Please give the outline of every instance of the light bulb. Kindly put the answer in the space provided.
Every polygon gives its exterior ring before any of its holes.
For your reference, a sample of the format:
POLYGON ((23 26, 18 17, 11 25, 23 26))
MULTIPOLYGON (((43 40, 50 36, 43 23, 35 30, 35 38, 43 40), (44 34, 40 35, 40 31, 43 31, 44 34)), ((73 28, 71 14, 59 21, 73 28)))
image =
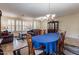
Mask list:
POLYGON ((50 14, 47 14, 46 17, 50 17, 50 14))

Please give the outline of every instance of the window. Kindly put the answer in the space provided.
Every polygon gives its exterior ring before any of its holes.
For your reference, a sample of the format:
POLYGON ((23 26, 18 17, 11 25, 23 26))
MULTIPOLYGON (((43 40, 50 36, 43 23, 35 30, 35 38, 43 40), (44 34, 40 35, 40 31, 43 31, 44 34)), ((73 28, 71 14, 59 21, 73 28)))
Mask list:
POLYGON ((32 21, 23 21, 23 31, 27 31, 32 29, 32 21))
POLYGON ((16 28, 16 31, 19 31, 19 24, 18 26, 19 22, 20 21, 16 20, 16 26, 15 24, 16 28))
POLYGON ((7 30, 11 32, 16 31, 26 31, 31 30, 35 25, 36 27, 36 23, 34 26, 34 24, 31 20, 27 21, 29 20, 21 20, 15 19, 11 18, 13 19, 9 18, 2 18, 1 21, 1 31, 7 30))
POLYGON ((22 31, 22 21, 20 20, 16 20, 16 31, 22 31))
POLYGON ((14 24, 15 20, 11 20, 11 30, 12 32, 15 31, 15 22, 14 24))
POLYGON ((14 30, 14 21, 15 20, 11 19, 2 18, 1 23, 1 31, 7 30, 11 32, 15 31, 14 30))
POLYGON ((4 18, 2 18, 1 23, 1 31, 3 31, 7 29, 7 25, 8 23, 6 19, 4 18))
POLYGON ((34 29, 36 29, 37 25, 36 27, 37 24, 35 20, 34 23, 34 29))
POLYGON ((33 28, 36 29, 40 29, 41 25, 40 27, 40 21, 34 21, 33 28))

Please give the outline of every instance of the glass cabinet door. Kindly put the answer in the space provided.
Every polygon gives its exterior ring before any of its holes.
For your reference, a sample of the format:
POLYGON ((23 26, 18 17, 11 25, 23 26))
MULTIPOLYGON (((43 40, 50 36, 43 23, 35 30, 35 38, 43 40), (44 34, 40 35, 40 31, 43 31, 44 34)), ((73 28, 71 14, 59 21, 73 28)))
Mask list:
POLYGON ((48 23, 48 32, 57 32, 59 27, 59 22, 57 21, 52 21, 48 23))

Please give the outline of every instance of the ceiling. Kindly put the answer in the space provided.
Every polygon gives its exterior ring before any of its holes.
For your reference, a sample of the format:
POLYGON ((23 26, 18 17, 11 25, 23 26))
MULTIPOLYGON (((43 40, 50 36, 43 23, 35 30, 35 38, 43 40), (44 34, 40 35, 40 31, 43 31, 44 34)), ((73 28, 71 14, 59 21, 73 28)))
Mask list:
MULTIPOLYGON (((11 12, 13 13, 21 16, 22 15, 32 17, 39 17, 47 15, 49 12, 49 3, 0 3, 0 9, 4 11, 11 12)), ((78 13, 79 11, 79 3, 51 3, 50 6, 51 10, 51 14, 56 14, 57 16, 61 16, 68 15, 74 13, 78 13)))

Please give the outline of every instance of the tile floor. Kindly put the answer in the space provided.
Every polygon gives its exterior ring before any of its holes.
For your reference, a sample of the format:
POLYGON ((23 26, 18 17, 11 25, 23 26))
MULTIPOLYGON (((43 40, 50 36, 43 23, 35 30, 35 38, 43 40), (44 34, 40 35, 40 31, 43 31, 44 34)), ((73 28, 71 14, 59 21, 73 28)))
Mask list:
POLYGON ((79 47, 79 39, 70 38, 66 38, 65 40, 65 44, 71 45, 79 47))
MULTIPOLYGON (((3 50, 5 55, 13 55, 13 43, 9 43, 7 44, 3 44, 2 47, 3 50)), ((67 44, 74 45, 79 47, 79 40, 75 39, 67 38, 65 40, 65 44, 67 44)), ((24 55, 28 55, 28 48, 25 48, 21 50, 21 54, 24 55)))

